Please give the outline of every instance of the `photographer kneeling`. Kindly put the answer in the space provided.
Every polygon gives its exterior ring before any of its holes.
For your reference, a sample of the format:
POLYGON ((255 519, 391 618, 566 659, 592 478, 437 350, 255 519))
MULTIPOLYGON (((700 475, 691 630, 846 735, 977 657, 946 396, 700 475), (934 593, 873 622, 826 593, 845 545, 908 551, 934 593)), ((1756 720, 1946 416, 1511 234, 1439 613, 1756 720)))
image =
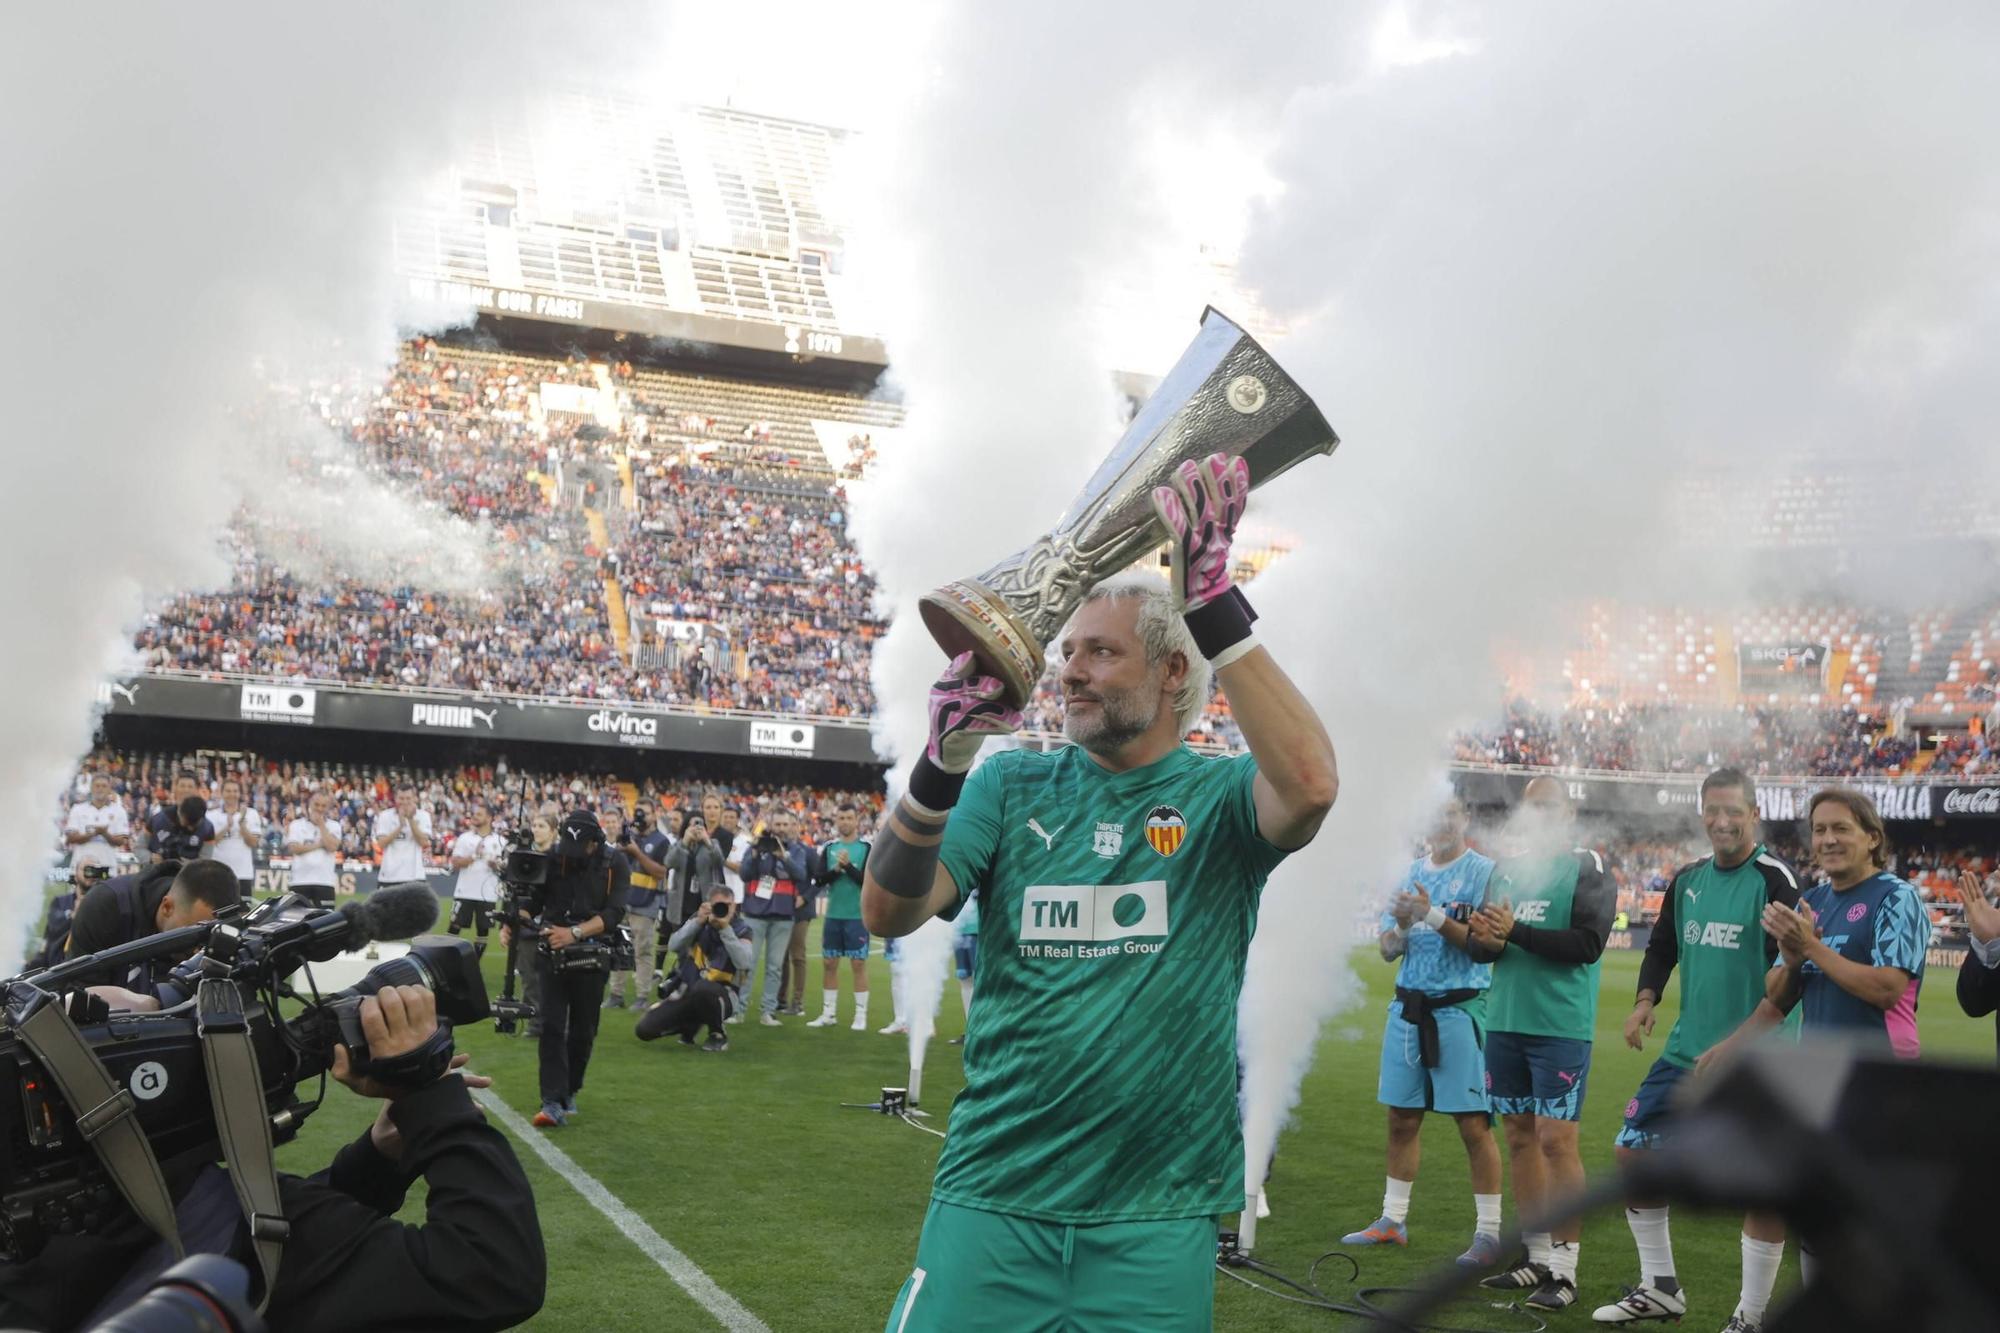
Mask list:
POLYGON ((537 885, 525 914, 501 930, 502 946, 510 946, 513 929, 522 928, 536 940, 533 968, 538 981, 540 1109, 531 1122, 541 1128, 559 1127, 577 1113, 576 1095, 581 1089, 597 1031, 600 1007, 612 963, 612 934, 622 922, 629 886, 629 862, 606 846, 605 833, 594 814, 577 809, 563 819, 543 883, 537 885))
POLYGON ((725 886, 716 886, 703 906, 670 938, 669 946, 681 960, 668 986, 666 998, 646 1011, 635 1028, 640 1040, 652 1041, 672 1031, 685 1045, 694 1045, 696 1032, 706 1024, 710 1035, 703 1048, 714 1053, 728 1049, 724 1024, 735 1007, 737 980, 754 961, 751 929, 733 912, 733 893, 725 886))
MULTIPOLYGON (((327 1169, 309 1178, 278 1176, 283 1215, 290 1227, 265 1317, 270 1327, 292 1333, 358 1333, 363 1330, 497 1330, 521 1324, 542 1307, 546 1281, 546 1258, 529 1182, 504 1136, 488 1124, 466 1089, 489 1081, 455 1072, 466 1056, 454 1056, 444 1077, 415 1088, 390 1087, 353 1073, 345 1047, 337 1047, 332 1075, 355 1092, 387 1102, 369 1130, 338 1152, 327 1169), (426 1183, 426 1222, 420 1226, 395 1221, 410 1186, 420 1178, 426 1183)), ((34 1259, 0 1266, 0 1326, 47 1330, 87 1329, 133 1301, 175 1260, 171 1248, 125 1207, 88 1235, 55 1235, 34 1259)), ((189 1253, 225 1254, 257 1272, 250 1231, 228 1175, 205 1152, 161 1160, 182 1239, 189 1253)), ((420 986, 388 986, 360 1003, 358 1015, 374 1065, 422 1049, 438 1029, 435 995, 420 986)))

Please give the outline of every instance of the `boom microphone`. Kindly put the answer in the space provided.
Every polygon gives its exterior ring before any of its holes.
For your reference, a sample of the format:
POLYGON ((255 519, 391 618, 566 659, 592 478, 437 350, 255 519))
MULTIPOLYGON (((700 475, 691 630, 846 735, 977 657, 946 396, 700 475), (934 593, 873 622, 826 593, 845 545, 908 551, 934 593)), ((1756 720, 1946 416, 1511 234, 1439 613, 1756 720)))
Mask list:
POLYGON ((405 940, 428 931, 436 922, 440 908, 439 899, 426 884, 413 883, 379 889, 366 897, 342 904, 339 910, 349 921, 355 945, 384 940, 405 940))
MULTIPOLYGON (((323 962, 377 940, 406 940, 425 932, 436 922, 440 902, 426 884, 413 883, 380 889, 365 897, 341 903, 335 911, 318 913, 295 922, 282 937, 296 941, 300 931, 306 940, 302 957, 307 962, 323 962)), ((288 917, 295 908, 284 910, 288 917)))

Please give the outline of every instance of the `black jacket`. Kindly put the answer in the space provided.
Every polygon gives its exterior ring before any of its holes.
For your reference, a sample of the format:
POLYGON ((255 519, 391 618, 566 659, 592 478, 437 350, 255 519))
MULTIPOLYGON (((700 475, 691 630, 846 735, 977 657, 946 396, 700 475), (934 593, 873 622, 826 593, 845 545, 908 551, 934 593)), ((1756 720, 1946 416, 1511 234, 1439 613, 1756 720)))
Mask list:
POLYGON ((183 863, 167 859, 136 873, 107 879, 90 890, 79 905, 71 924, 69 942, 65 956, 71 959, 152 936, 156 931, 157 913, 183 863))
POLYGON ((539 894, 540 916, 549 925, 575 925, 601 914, 607 932, 623 923, 630 876, 629 862, 618 852, 606 848, 598 850, 590 859, 565 869, 562 862, 551 861, 547 879, 539 894))
POLYGON ((2000 1056, 2000 967, 1989 968, 1983 965, 1977 955, 1968 951, 1960 967, 1956 990, 1960 1005, 1967 1015, 1976 1018, 1996 1014, 1996 1054, 2000 1056))
POLYGON ((35 968, 49 966, 62 960, 72 924, 77 897, 76 890, 72 889, 53 898, 50 903, 44 927, 43 947, 29 960, 28 967, 35 968))
MULTIPOLYGON (((526 1322, 542 1305, 548 1268, 531 1187, 503 1133, 483 1119, 459 1077, 451 1076, 396 1101, 390 1113, 404 1141, 401 1163, 391 1163, 374 1148, 366 1132, 338 1152, 329 1168, 310 1178, 280 1176, 285 1215, 293 1226, 266 1319, 271 1327, 293 1333, 366 1333, 370 1330, 498 1330, 526 1322), (410 1185, 420 1178, 428 1185, 422 1226, 395 1221, 410 1185)), ((33 1261, 0 1267, 0 1326, 52 1330, 76 1328, 134 1263, 171 1261, 163 1246, 128 1211, 94 1236, 57 1238, 33 1261)), ((230 1253, 256 1273, 246 1227, 241 1227, 230 1253)), ((195 1177, 188 1170, 168 1168, 179 1198, 195 1177)))

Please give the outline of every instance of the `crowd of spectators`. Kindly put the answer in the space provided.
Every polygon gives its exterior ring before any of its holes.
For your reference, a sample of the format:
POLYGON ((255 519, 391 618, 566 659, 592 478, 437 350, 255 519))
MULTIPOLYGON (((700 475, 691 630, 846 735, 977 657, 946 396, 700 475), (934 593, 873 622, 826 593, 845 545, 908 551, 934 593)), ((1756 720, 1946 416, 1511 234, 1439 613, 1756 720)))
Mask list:
MULTIPOLYGON (((1855 777, 1900 775, 1911 770, 1920 749, 1909 729, 1850 707, 1766 706, 1711 710, 1676 704, 1594 705, 1549 711, 1517 699, 1508 705, 1501 726, 1487 731, 1460 733, 1452 739, 1452 755, 1457 761, 1581 771, 1690 772, 1730 765, 1759 776, 1855 777)), ((1970 731, 1953 733, 1935 748, 1929 771, 1979 773, 2000 769, 1990 729, 1976 716, 1970 731)))
POLYGON ((237 782, 245 805, 256 812, 264 827, 262 854, 280 858, 283 830, 292 819, 303 816, 309 795, 324 792, 330 799, 329 817, 339 824, 344 860, 365 863, 374 861, 369 832, 376 814, 394 807, 397 788, 413 786, 440 839, 433 846, 440 866, 445 837, 467 828, 475 805, 488 807, 502 831, 524 827, 536 814, 560 815, 578 807, 598 812, 617 806, 629 815, 635 798, 649 803, 672 830, 681 810, 698 809, 705 794, 714 793, 739 812, 745 829, 786 810, 797 817, 806 836, 817 842, 833 837, 834 813, 841 802, 853 802, 872 824, 881 794, 812 787, 628 781, 604 773, 554 772, 514 768, 504 761, 445 769, 417 769, 326 761, 282 761, 250 753, 196 755, 99 750, 86 757, 55 816, 55 829, 64 827, 70 806, 88 800, 94 776, 110 779, 113 800, 122 805, 135 836, 133 853, 145 852, 143 830, 150 817, 170 804, 175 777, 190 776, 213 816, 222 809, 222 784, 237 782))
POLYGON ((874 708, 868 682, 871 642, 879 628, 873 613, 874 583, 846 535, 846 496, 840 484, 803 477, 755 460, 680 455, 634 468, 640 538, 622 550, 619 571, 627 596, 644 611, 648 641, 633 683, 642 697, 667 702, 707 701, 740 708, 831 716, 867 715, 874 708), (662 623, 689 627, 685 637, 656 633, 662 623))
MULTIPOLYGON (((616 436, 589 411, 549 410, 545 384, 560 384, 574 397, 599 393, 599 372, 587 362, 470 353, 421 339, 405 345, 389 374, 277 387, 259 412, 270 435, 297 429, 294 474, 359 467, 421 504, 476 524, 508 558, 507 572, 472 591, 445 592, 419 568, 371 577, 299 558, 315 527, 278 505, 246 510, 232 530, 234 569, 227 588, 177 595, 150 613, 135 640, 147 668, 465 691, 737 709, 825 717, 864 717, 874 712, 869 655, 880 630, 873 580, 849 538, 847 484, 857 469, 837 473, 773 442, 770 421, 726 422, 698 411, 629 417, 630 437, 616 436), (612 625, 613 585, 625 604, 625 625, 612 625), (633 508, 625 508, 620 467, 629 470, 633 508), (577 505, 587 503, 609 521, 584 520, 577 505), (328 441, 343 440, 341 458, 328 462, 328 441)), ((1516 701, 1496 728, 1452 737, 1450 752, 1461 761, 1579 770, 1682 771, 1729 762, 1761 775, 1858 776, 1909 772, 1919 747, 1905 731, 1854 709, 1796 705, 1716 710, 1663 704, 1577 706, 1553 713, 1516 701)), ((1976 715, 1970 731, 1952 731, 1929 759, 1934 772, 2000 773, 1992 728, 1976 715)), ((1237 749, 1243 740, 1219 695, 1191 739, 1237 749)), ((1050 676, 1025 710, 1028 731, 1059 732, 1062 710, 1050 676)), ((1969 698, 1991 699, 1993 670, 1983 662, 1969 698)), ((614 396, 633 371, 621 363, 608 376, 614 396)), ((861 436, 854 459, 872 458, 872 442, 861 436)))

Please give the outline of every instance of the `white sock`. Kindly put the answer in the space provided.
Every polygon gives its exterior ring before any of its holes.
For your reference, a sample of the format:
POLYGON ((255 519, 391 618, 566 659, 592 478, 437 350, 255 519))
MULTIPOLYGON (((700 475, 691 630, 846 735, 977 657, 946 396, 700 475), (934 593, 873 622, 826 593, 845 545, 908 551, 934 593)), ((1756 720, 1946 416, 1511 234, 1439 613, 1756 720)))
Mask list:
POLYGON ((828 988, 823 993, 823 1012, 822 1017, 828 1020, 833 1019, 836 1015, 839 994, 837 988, 828 988))
POLYGON ((1663 1207, 1642 1209, 1627 1207, 1626 1219, 1637 1245, 1640 1262, 1640 1275, 1642 1283, 1657 1285, 1655 1279, 1676 1277, 1670 1237, 1669 1208, 1663 1207))
POLYGON ((854 1021, 856 1026, 866 1026, 870 992, 862 991, 855 994, 855 1017, 854 1021))
POLYGON ((1552 1239, 1551 1234, 1546 1232, 1530 1233, 1523 1232, 1522 1241, 1527 1248, 1530 1261, 1547 1267, 1551 1265, 1551 1255, 1552 1239))
POLYGON ((967 978, 959 980, 959 986, 961 993, 963 1009, 968 1018, 972 1001, 974 988, 972 979, 967 978))
POLYGON ((1399 1180, 1393 1177, 1387 1177, 1383 1208, 1383 1214, 1390 1220, 1399 1224, 1406 1222, 1413 1182, 1399 1180))
POLYGON ((1474 1194, 1476 1213, 1475 1234, 1498 1238, 1500 1233, 1502 1216, 1502 1196, 1498 1194, 1474 1194))
POLYGON ((1783 1241, 1770 1242, 1757 1240, 1745 1234, 1741 1237, 1742 1271, 1741 1297, 1735 1312, 1761 1324, 1781 1266, 1785 1245, 1783 1241))
POLYGON ((1800 1270, 1802 1283, 1807 1286, 1811 1286, 1816 1276, 1817 1264, 1816 1256, 1809 1251, 1802 1242, 1799 1249, 1800 1270))
POLYGON ((1554 1241, 1550 1248, 1549 1268, 1557 1276, 1566 1278, 1573 1284, 1576 1278, 1580 1248, 1580 1242, 1568 1242, 1554 1241))

